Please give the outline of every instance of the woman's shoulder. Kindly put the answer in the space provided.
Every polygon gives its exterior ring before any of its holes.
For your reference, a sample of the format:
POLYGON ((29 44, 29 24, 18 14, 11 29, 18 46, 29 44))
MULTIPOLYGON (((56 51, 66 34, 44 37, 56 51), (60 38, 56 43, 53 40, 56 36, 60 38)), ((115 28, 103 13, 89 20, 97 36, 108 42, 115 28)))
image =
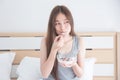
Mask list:
POLYGON ((85 37, 77 36, 79 35, 75 36, 76 38, 77 46, 78 44, 79 48, 84 46, 85 45, 84 38, 85 37))
POLYGON ((78 35, 73 36, 80 42, 83 41, 83 37, 82 37, 78 35))
POLYGON ((83 37, 82 37, 78 35, 74 36, 78 41, 80 44, 84 42, 83 37))
POLYGON ((41 41, 42 44, 45 44, 46 42, 46 37, 43 37, 41 41))
POLYGON ((46 37, 42 37, 42 40, 45 41, 46 39, 46 37))
POLYGON ((46 37, 43 37, 40 43, 40 51, 45 51, 46 47, 46 37))
POLYGON ((79 53, 85 55, 86 51, 84 50, 86 49, 85 46, 85 42, 84 37, 78 36, 77 35, 78 40, 77 38, 78 42, 78 47, 79 53))

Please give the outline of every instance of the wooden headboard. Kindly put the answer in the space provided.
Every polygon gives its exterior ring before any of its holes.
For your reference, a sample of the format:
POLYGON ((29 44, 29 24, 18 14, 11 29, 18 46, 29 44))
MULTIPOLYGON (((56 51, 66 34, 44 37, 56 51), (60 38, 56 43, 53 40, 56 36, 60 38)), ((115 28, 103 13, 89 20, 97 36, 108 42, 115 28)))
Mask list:
POLYGON ((86 57, 95 57, 97 60, 96 65, 95 63, 94 74, 94 80, 117 80, 117 51, 116 53, 117 49, 117 42, 116 38, 117 40, 116 32, 87 32, 83 33, 79 33, 78 35, 82 36, 88 39, 85 39, 86 45, 86 57))
MULTIPOLYGON (((0 49, 1 54, 3 52, 13 51, 11 52, 16 52, 16 56, 14 61, 13 64, 15 64, 15 65, 20 63, 21 59, 23 59, 23 57, 27 56, 40 57, 40 49, 15 49, 17 48, 13 49, 15 48, 10 49, 6 48, 4 49, 0 49)), ((38 37, 42 37, 45 35, 42 33, 0 33, 0 38, 7 38, 5 39, 14 38, 18 38, 22 37, 23 39, 29 37, 33 37, 31 38, 38 37)), ((21 42, 22 41, 18 41, 16 42, 21 42)), ((26 44, 22 44, 23 46, 26 44)), ((18 44, 16 46, 20 44, 18 43, 18 44)), ((16 40, 15 39, 15 41, 16 41, 16 40)), ((12 42, 13 42, 13 41, 12 40, 12 42)), ((39 43, 39 45, 40 45, 40 44, 39 43)))
MULTIPOLYGON (((116 59, 116 32, 84 32, 82 33, 77 33, 78 36, 83 37, 86 43, 85 42, 86 50, 86 58, 91 57, 95 57, 97 60, 96 65, 95 63, 94 74, 94 80, 116 80, 117 73, 116 62, 117 62, 116 59)), ((19 43, 19 44, 14 44, 18 46, 17 48, 15 47, 13 47, 9 49, 8 48, 10 47, 5 47, 5 49, 3 48, 1 49, 0 47, 0 53, 2 52, 6 52, 11 51, 16 52, 16 56, 14 61, 13 64, 14 65, 19 65, 20 61, 26 56, 40 57, 40 47, 39 47, 40 45, 38 37, 39 38, 40 38, 46 35, 44 34, 46 33, 0 33, 0 39, 3 38, 9 38, 7 39, 12 38, 22 38, 23 41, 23 38, 28 38, 32 39, 30 37, 37 39, 35 38, 37 38, 38 43, 39 44, 35 43, 37 47, 37 48, 33 49, 30 47, 30 49, 29 49, 25 47, 27 49, 17 49, 21 46, 20 43, 21 43, 21 40, 15 41, 19 43)), ((12 77, 12 80, 16 80, 16 78, 14 77, 12 77)), ((33 43, 35 42, 31 40, 31 43, 33 43)), ((25 41, 24 44, 21 45, 24 45, 26 45, 26 43, 25 41)), ((33 45, 29 45, 29 41, 27 44, 28 45, 31 46, 33 45)), ((0 42, 0 46, 2 44, 4 44, 0 42)), ((6 46, 9 44, 10 46, 12 43, 10 45, 9 42, 6 46)))
MULTIPOLYGON (((27 49, 29 48, 23 49, 19 49, 20 45, 21 47, 27 44, 23 44, 26 42, 22 43, 22 41, 20 40, 25 40, 24 39, 24 38, 29 40, 33 39, 31 38, 37 38, 37 41, 40 40, 38 38, 41 37, 45 36, 44 35, 43 33, 0 33, 0 39, 4 39, 4 43, 6 46, 8 45, 11 47, 5 47, 5 45, 3 49, 1 44, 4 44, 2 42, 0 42, 1 48, 0 49, 0 53, 7 52, 16 52, 16 54, 13 64, 13 68, 15 64, 16 65, 20 65, 19 64, 24 57, 27 56, 36 57, 40 57, 40 48, 39 50, 40 44, 38 44, 38 48, 36 49, 31 49, 33 48, 27 49), (10 39, 10 43, 7 44, 6 42, 10 39), (19 47, 17 48, 12 47, 12 44, 15 46, 19 47), (17 39, 21 39, 19 40, 15 40, 17 39), (15 42, 15 43, 11 43, 11 42, 15 42), (21 46, 21 42, 22 44, 21 46)), ((15 80, 16 80, 16 75, 14 78, 14 76, 10 79, 15 80)), ((33 41, 33 45, 34 43, 36 40, 36 39, 33 41)), ((15 72, 12 73, 15 74, 15 72)), ((13 71, 15 71, 14 69, 13 71)), ((32 44, 32 41, 31 42, 32 44)))

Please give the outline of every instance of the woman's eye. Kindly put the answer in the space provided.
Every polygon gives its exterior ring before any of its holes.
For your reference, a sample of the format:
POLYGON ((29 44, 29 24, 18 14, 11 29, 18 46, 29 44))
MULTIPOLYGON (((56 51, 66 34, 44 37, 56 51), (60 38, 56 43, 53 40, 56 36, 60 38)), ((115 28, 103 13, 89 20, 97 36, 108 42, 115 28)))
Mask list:
POLYGON ((55 25, 60 25, 60 23, 55 23, 55 25))
POLYGON ((57 24, 60 25, 60 23, 57 24))
POLYGON ((60 23, 57 23, 57 25, 60 25, 60 23))
POLYGON ((69 21, 66 21, 66 23, 69 23, 69 21))
POLYGON ((56 26, 58 23, 55 23, 56 26))
POLYGON ((65 21, 64 24, 69 23, 69 21, 65 21))

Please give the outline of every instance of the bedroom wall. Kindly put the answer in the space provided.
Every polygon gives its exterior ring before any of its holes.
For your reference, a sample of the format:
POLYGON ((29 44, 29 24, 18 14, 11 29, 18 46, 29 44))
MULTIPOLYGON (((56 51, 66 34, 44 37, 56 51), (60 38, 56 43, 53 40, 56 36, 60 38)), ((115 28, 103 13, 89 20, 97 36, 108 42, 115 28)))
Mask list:
POLYGON ((75 29, 77 32, 81 32, 104 31, 120 31, 120 0, 0 0, 0 32, 45 32, 47 29, 47 24, 49 16, 51 10, 55 5, 62 4, 67 6, 71 11, 73 15, 75 23, 75 29))

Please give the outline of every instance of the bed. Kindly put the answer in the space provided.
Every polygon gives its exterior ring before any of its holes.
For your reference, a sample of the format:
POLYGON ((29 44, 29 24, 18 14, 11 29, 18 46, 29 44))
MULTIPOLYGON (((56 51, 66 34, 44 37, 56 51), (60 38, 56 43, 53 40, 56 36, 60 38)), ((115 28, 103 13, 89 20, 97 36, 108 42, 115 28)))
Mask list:
MULTIPOLYGON (((85 32, 83 33, 77 33, 78 36, 83 37, 85 41, 86 51, 86 61, 87 67, 88 65, 88 61, 90 65, 90 61, 89 58, 94 57, 96 59, 96 63, 94 66, 94 62, 93 65, 91 67, 93 68, 94 72, 90 71, 92 72, 88 75, 94 76, 93 79, 96 80, 116 80, 117 76, 116 59, 116 54, 117 56, 116 49, 116 32, 85 32)), ((40 51, 40 42, 43 36, 45 36, 45 33, 0 33, 0 54, 5 53, 15 53, 14 61, 12 63, 12 69, 10 73, 11 80, 17 80, 18 76, 18 74, 16 74, 16 70, 17 70, 19 65, 21 65, 25 64, 29 65, 31 63, 25 63, 25 61, 28 61, 32 63, 32 59, 33 60, 38 64, 39 63, 40 51), (37 59, 34 59, 35 58, 37 59)), ((39 65, 34 64, 38 67, 39 65)), ((18 68, 21 69, 18 71, 22 71, 22 69, 18 68)), ((25 76, 26 75, 22 74, 23 75, 25 76)), ((87 80, 92 80, 90 79, 89 79, 87 80)), ((23 71, 25 71, 24 69, 23 71)), ((3 76, 5 76, 4 74, 3 76)), ((92 62, 94 61, 91 61, 92 62)))

